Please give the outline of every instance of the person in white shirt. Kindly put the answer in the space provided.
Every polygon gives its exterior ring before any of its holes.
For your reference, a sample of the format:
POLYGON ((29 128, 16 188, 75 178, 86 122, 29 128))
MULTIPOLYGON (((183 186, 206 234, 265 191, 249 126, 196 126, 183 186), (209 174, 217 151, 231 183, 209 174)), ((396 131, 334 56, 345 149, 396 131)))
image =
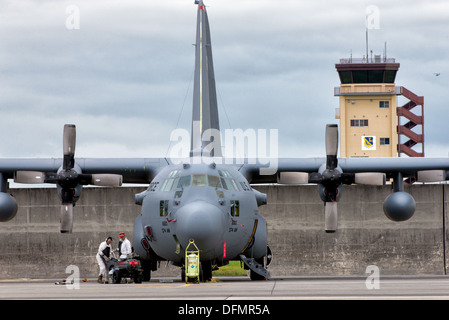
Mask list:
POLYGON ((105 261, 109 261, 110 259, 110 255, 112 251, 111 245, 110 245, 112 241, 112 237, 108 237, 105 241, 100 244, 96 257, 100 270, 99 272, 98 281, 100 283, 105 283, 108 279, 108 274, 106 268, 105 261), (104 279, 106 281, 103 281, 103 277, 104 279))
POLYGON ((119 243, 119 250, 120 254, 119 258, 123 260, 128 258, 131 257, 132 249, 130 241, 126 238, 126 236, 124 232, 120 232, 119 237, 121 242, 121 246, 119 243))

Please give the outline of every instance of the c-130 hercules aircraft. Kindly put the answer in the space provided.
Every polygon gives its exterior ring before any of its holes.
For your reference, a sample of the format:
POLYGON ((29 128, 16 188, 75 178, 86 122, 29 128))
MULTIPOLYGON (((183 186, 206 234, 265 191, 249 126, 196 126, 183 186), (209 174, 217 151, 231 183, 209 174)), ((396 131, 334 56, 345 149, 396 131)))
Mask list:
POLYGON ((243 261, 253 280, 265 279, 270 277, 267 267, 271 259, 271 251, 267 244, 267 227, 265 219, 259 214, 258 207, 267 203, 267 196, 255 190, 250 185, 260 183, 303 184, 313 183, 318 185, 318 193, 324 203, 324 226, 327 233, 335 232, 337 228, 337 203, 342 194, 344 184, 366 184, 383 185, 387 179, 393 179, 393 193, 385 200, 383 208, 387 217, 395 221, 403 221, 409 219, 415 211, 415 201, 411 195, 403 191, 403 178, 412 177, 421 182, 433 182, 449 180, 449 159, 409 158, 357 158, 337 159, 338 141, 338 125, 326 125, 326 158, 277 158, 277 170, 266 170, 266 163, 258 159, 230 160, 222 156, 220 139, 212 132, 219 132, 219 124, 210 32, 206 7, 202 0, 198 0, 197 23, 192 123, 190 157, 186 159, 160 158, 123 158, 109 159, 91 158, 75 159, 75 125, 65 125, 63 136, 63 159, 0 159, 0 221, 7 221, 15 217, 18 207, 16 201, 7 191, 7 178, 19 183, 56 183, 58 194, 62 202, 60 221, 61 233, 72 233, 73 208, 81 195, 83 185, 119 186, 123 183, 150 183, 148 189, 135 197, 136 204, 141 205, 141 212, 135 220, 133 236, 133 248, 142 260, 145 277, 148 281, 152 271, 157 270, 157 261, 167 260, 180 267, 184 266, 186 248, 192 238, 199 249, 203 281, 211 278, 213 268, 225 265, 234 260, 243 261))

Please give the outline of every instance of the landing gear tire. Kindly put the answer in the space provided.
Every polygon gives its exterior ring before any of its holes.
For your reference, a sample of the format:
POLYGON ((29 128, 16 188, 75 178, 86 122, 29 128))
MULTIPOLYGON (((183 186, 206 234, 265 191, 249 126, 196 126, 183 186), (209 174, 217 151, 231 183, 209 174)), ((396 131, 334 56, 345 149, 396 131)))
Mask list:
POLYGON ((251 270, 250 271, 250 279, 253 281, 259 281, 266 280, 266 278, 262 276, 251 270))
POLYGON ((115 284, 120 284, 121 282, 122 277, 119 271, 114 271, 112 275, 112 282, 115 284))
MULTIPOLYGON (((206 261, 208 262, 204 262, 200 263, 200 271, 199 269, 200 274, 199 274, 201 283, 202 282, 209 281, 212 279, 212 265, 211 261, 206 261)), ((186 283, 185 267, 181 267, 181 281, 186 283)))
POLYGON ((143 260, 141 261, 143 269, 142 280, 145 281, 150 281, 151 279, 151 275, 152 267, 151 262, 143 260))
POLYGON ((138 284, 142 283, 143 279, 143 275, 141 274, 136 274, 134 277, 134 282, 138 284))
POLYGON ((209 281, 212 279, 212 265, 211 261, 201 262, 200 279, 202 282, 209 281))

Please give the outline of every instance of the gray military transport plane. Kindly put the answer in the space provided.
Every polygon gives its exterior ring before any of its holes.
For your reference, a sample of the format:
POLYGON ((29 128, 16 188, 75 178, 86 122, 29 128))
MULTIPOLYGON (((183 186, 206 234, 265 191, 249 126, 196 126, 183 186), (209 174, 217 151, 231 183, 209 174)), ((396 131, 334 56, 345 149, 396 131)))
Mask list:
POLYGON ((415 211, 415 201, 411 195, 403 191, 403 179, 410 177, 422 182, 432 182, 449 180, 449 159, 409 158, 357 158, 337 159, 338 129, 336 125, 326 125, 326 158, 277 158, 277 171, 264 170, 267 165, 258 159, 246 159, 242 162, 222 158, 220 138, 210 132, 219 131, 219 126, 210 34, 207 12, 203 0, 194 1, 198 4, 192 126, 190 146, 190 157, 186 159, 156 158, 129 159, 125 158, 109 159, 91 158, 75 159, 75 125, 65 125, 63 136, 63 159, 0 159, 0 221, 7 221, 13 218, 17 211, 17 204, 14 198, 7 193, 7 178, 19 183, 54 183, 62 203, 60 221, 61 233, 72 233, 73 208, 81 195, 82 185, 119 186, 123 183, 149 183, 148 189, 135 197, 136 203, 141 206, 141 212, 134 221, 133 246, 142 259, 147 281, 157 268, 157 262, 163 260, 171 261, 174 265, 183 267, 185 260, 185 251, 191 238, 199 248, 203 280, 211 279, 213 268, 225 265, 232 260, 243 261, 253 280, 269 278, 269 273, 266 268, 271 260, 271 252, 267 244, 267 228, 265 219, 259 214, 258 207, 267 203, 267 196, 251 188, 251 184, 264 183, 297 184, 313 183, 318 185, 318 193, 324 203, 324 227, 326 232, 335 232, 337 228, 337 203, 342 194, 342 186, 347 183, 383 185, 386 179, 393 179, 393 193, 386 198, 383 208, 387 217, 395 221, 403 221, 409 219, 415 211))

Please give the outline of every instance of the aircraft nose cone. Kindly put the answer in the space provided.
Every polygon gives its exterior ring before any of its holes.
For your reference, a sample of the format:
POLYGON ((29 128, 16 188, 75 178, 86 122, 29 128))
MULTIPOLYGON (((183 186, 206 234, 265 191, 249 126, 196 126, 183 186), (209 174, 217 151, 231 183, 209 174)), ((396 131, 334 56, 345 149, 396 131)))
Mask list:
POLYGON ((185 205, 178 210, 176 216, 177 221, 176 223, 177 227, 176 231, 177 235, 181 243, 188 244, 189 239, 193 239, 198 247, 202 251, 210 251, 220 244, 223 232, 224 216, 223 212, 217 207, 209 203, 201 201, 196 201, 185 205))

